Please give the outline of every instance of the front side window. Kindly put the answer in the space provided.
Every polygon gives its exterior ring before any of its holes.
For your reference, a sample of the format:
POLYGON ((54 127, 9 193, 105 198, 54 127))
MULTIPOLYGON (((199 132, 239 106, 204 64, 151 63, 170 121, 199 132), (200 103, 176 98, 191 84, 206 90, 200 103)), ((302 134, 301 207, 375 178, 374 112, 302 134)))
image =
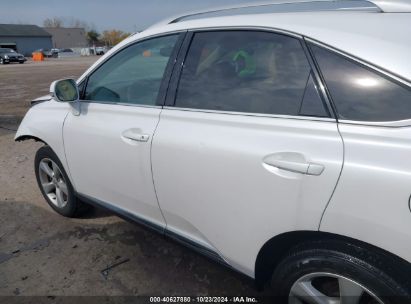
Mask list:
POLYGON ((310 81, 311 73, 311 68, 299 40, 283 35, 266 32, 244 31, 219 31, 195 33, 184 66, 177 92, 175 104, 177 107, 267 114, 306 115, 300 111, 316 116, 326 116, 327 114, 313 81, 310 81), (307 85, 312 87, 306 95, 307 85), (302 106, 303 99, 307 99, 304 106, 302 106))
POLYGON ((395 121, 407 119, 411 119, 411 89, 388 79, 377 73, 347 58, 321 47, 314 45, 310 45, 313 51, 337 111, 340 119, 372 122, 395 121))
POLYGON ((85 100, 102 102, 150 105, 155 105, 164 73, 174 47, 178 38, 178 34, 164 37, 155 38, 135 44, 124 49, 116 54, 89 76, 84 96, 85 100))

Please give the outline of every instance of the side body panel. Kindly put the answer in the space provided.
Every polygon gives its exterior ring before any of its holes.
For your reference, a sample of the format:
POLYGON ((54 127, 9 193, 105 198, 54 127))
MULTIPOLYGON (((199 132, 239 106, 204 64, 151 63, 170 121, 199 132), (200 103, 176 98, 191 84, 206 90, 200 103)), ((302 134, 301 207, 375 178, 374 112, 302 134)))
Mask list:
POLYGON ((409 205, 411 190, 411 127, 395 128, 340 124, 339 129, 343 138, 345 150, 344 168, 335 192, 325 213, 320 227, 321 231, 334 233, 351 237, 375 245, 393 253, 411 262, 411 253, 409 244, 411 240, 411 216, 409 205))
POLYGON ((161 115, 161 120, 153 141, 152 154, 153 174, 160 206, 167 222, 167 229, 218 252, 231 266, 253 277, 256 257, 263 244, 277 234, 295 230, 317 230, 325 207, 332 194, 341 170, 343 155, 343 146, 335 122, 316 121, 201 112, 172 109, 164 109, 161 115), (322 164, 326 168, 320 176, 312 176, 286 171, 266 165, 263 160, 269 155, 290 152, 301 155, 306 161, 322 164))
POLYGON ((64 128, 64 137, 67 160, 76 190, 81 194, 115 206, 123 210, 161 227, 166 227, 160 211, 155 193, 152 176, 150 152, 151 148, 151 141, 159 119, 161 107, 153 107, 131 106, 81 102, 81 114, 77 116, 69 114, 66 120, 64 128), (129 138, 135 135, 144 135, 146 139, 139 141, 129 138))
POLYGON ((15 137, 17 139, 22 136, 33 136, 47 143, 57 155, 65 168, 66 172, 70 175, 67 164, 64 149, 63 137, 62 136, 64 122, 68 113, 72 111, 72 106, 68 103, 57 102, 52 99, 36 105, 29 109, 19 127, 15 137))

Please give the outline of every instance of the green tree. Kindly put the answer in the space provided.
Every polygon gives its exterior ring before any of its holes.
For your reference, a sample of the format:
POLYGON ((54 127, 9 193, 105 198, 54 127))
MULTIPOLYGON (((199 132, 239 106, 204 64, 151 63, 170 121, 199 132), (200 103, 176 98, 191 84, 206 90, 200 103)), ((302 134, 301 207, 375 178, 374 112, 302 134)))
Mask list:
POLYGON ((87 42, 88 40, 89 44, 94 44, 99 41, 100 34, 96 31, 95 30, 91 30, 86 33, 87 42))

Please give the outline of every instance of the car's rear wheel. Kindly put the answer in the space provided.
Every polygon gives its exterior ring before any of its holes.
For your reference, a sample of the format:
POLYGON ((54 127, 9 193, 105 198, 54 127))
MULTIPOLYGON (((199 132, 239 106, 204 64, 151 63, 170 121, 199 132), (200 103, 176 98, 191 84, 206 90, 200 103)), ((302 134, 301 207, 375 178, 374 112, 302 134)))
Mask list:
POLYGON ((383 304, 384 302, 379 297, 355 280, 336 274, 325 272, 313 272, 305 275, 298 279, 292 286, 290 290, 289 296, 292 303, 318 302, 333 303, 344 302, 344 298, 350 297, 350 299, 345 301, 349 303, 368 303, 383 304), (308 299, 312 297, 317 299, 308 299))
POLYGON ((44 146, 37 151, 35 159, 35 171, 38 184, 44 197, 50 206, 58 213, 64 216, 69 217, 77 216, 86 209, 86 205, 77 199, 72 185, 59 159, 52 149, 48 146, 44 146))
POLYGON ((397 260, 386 255, 379 253, 350 244, 334 241, 329 242, 316 242, 303 244, 291 250, 287 257, 279 264, 274 273, 271 282, 271 288, 274 295, 279 296, 282 301, 295 304, 318 303, 361 304, 374 304, 411 303, 410 283, 404 273, 405 269, 400 267, 397 260))

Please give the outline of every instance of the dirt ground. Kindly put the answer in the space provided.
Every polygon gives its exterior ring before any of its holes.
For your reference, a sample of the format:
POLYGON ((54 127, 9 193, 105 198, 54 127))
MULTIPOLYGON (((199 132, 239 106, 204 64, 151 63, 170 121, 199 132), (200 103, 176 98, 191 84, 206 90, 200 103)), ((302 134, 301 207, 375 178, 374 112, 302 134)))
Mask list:
MULTIPOLYGON (((31 141, 15 143, 13 139, 18 122, 27 110, 30 100, 47 93, 51 81, 72 76, 79 77, 96 59, 96 57, 46 61, 42 63, 29 62, 23 65, 15 64, 0 66, 0 303, 14 303, 18 297, 21 303, 39 303, 39 299, 33 302, 33 298, 23 296, 39 296, 46 297, 45 303, 64 303, 65 296, 84 296, 183 295, 187 296, 204 295, 220 296, 225 295, 259 295, 254 289, 252 281, 205 258, 157 234, 137 225, 131 224, 102 210, 93 210, 81 219, 67 219, 53 212, 42 197, 35 181, 33 163, 35 151, 42 145, 31 141), (121 265, 113 268, 106 273, 102 272, 107 266, 124 261, 121 265)), ((84 303, 94 303, 91 297, 84 303)), ((95 303, 108 303, 97 299, 95 303)))
POLYGON ((23 116, 27 110, 32 99, 48 94, 51 82, 57 79, 68 78, 77 78, 93 63, 99 58, 93 56, 91 57, 84 57, 60 59, 48 59, 47 61, 39 62, 28 61, 24 64, 10 64, 0 66, 0 115, 14 115, 23 116))

